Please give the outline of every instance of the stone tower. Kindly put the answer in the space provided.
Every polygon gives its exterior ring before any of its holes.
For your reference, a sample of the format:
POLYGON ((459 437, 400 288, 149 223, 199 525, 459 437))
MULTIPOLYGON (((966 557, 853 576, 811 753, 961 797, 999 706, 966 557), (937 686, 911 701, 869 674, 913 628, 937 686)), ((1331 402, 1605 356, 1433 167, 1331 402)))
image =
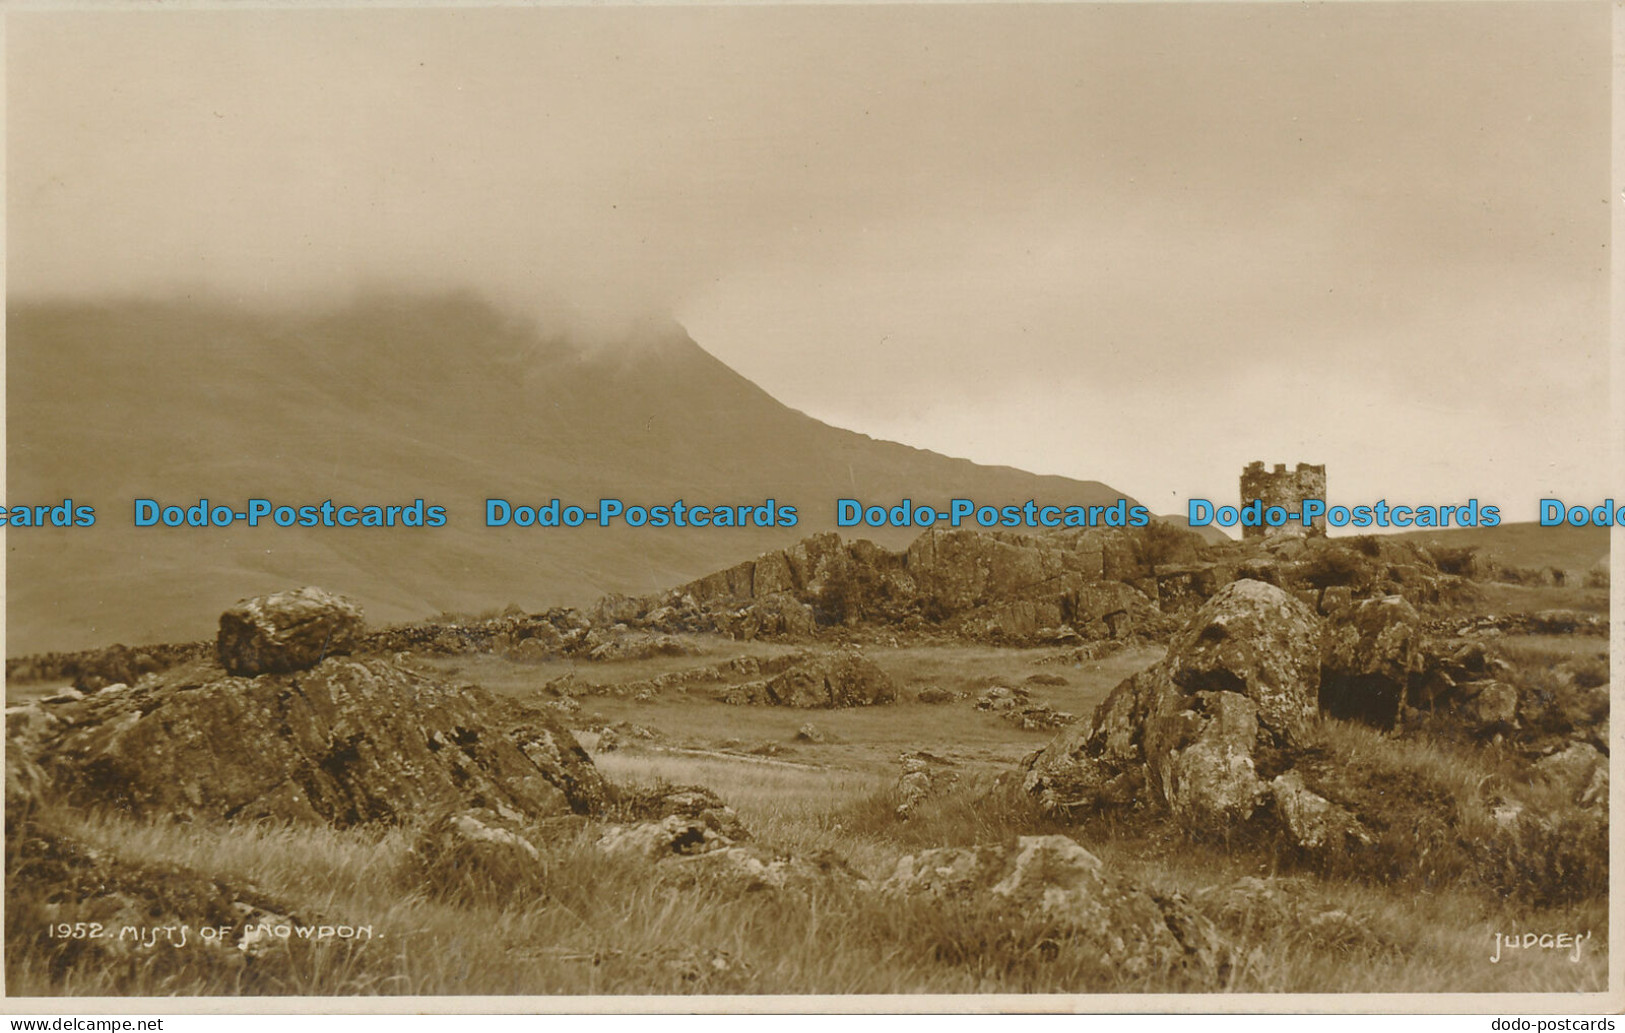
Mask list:
MULTIPOLYGON (((1290 473, 1284 464, 1275 464, 1273 470, 1267 472, 1262 461, 1254 461, 1246 467, 1240 479, 1240 494, 1243 507, 1254 500, 1262 500, 1265 507, 1280 506, 1295 514, 1303 500, 1309 498, 1326 499, 1326 469, 1324 465, 1298 464, 1290 473)), ((1281 527, 1243 527, 1243 540, 1283 534, 1325 536, 1325 517, 1318 517, 1306 528, 1294 520, 1281 527)))

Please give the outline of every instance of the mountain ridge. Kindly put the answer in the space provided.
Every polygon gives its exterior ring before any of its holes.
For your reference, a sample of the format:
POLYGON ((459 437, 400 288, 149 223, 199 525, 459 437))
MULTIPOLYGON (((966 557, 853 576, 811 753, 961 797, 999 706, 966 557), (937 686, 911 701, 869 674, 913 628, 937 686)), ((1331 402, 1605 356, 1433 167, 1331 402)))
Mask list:
MULTIPOLYGON (((1095 506, 1124 496, 1104 484, 980 464, 838 428, 788 407, 711 355, 674 323, 633 346, 586 348, 462 291, 432 295, 380 294, 300 312, 245 309, 212 300, 12 301, 8 308, 8 500, 13 503, 79 502, 97 507, 94 528, 19 528, 8 533, 8 654, 208 636, 220 608, 238 598, 310 582, 355 596, 378 621, 416 619, 436 612, 585 603, 603 593, 659 590, 834 526, 834 499, 848 496, 879 504, 967 497, 996 505, 1028 499, 1095 506), (801 509, 794 528, 486 528, 482 501, 498 496, 529 505, 619 497, 631 503, 758 504, 770 496, 801 509), (250 496, 285 504, 404 504, 421 497, 450 511, 446 528, 133 528, 130 502, 137 497, 185 507, 203 498, 240 508, 250 496)), ((893 546, 917 529, 859 529, 855 533, 893 546)))

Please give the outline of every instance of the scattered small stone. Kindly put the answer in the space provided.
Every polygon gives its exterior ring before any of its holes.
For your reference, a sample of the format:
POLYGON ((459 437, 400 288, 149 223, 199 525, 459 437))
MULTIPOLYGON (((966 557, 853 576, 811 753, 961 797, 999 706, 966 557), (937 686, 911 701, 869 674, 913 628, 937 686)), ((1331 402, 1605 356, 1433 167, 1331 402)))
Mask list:
POLYGON ((1027 690, 1000 685, 993 685, 983 691, 978 697, 975 704, 977 710, 999 713, 1015 710, 1027 704, 1031 696, 1027 690))

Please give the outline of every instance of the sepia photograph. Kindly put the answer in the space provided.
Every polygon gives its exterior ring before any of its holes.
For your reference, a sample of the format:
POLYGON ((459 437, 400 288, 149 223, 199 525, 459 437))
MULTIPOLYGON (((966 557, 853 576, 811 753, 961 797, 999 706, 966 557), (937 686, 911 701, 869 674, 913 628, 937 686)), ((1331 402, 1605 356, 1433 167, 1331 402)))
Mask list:
POLYGON ((1070 2, 1048 3, 19 6, 5 10, 4 992, 10 1010, 144 1002, 210 1007, 553 1011, 1291 1011, 1436 1010, 1618 1011, 1610 950, 1611 532, 1625 520, 1611 309, 1616 12, 1605 2, 1070 2))

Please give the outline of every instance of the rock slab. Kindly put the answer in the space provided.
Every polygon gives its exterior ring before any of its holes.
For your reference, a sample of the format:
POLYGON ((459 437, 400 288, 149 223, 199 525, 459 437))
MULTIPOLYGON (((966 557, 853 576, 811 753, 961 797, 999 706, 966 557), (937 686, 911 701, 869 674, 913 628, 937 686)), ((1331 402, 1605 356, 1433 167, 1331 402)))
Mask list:
POLYGON ((344 827, 365 824, 416 824, 445 812, 485 808, 514 821, 592 810, 605 798, 603 780, 572 735, 548 711, 506 707, 479 687, 449 685, 387 660, 332 658, 310 671, 246 678, 228 676, 200 663, 172 670, 151 684, 52 707, 54 723, 29 744, 40 767, 71 800, 97 806, 114 805, 135 814, 227 819, 264 819, 344 827))

